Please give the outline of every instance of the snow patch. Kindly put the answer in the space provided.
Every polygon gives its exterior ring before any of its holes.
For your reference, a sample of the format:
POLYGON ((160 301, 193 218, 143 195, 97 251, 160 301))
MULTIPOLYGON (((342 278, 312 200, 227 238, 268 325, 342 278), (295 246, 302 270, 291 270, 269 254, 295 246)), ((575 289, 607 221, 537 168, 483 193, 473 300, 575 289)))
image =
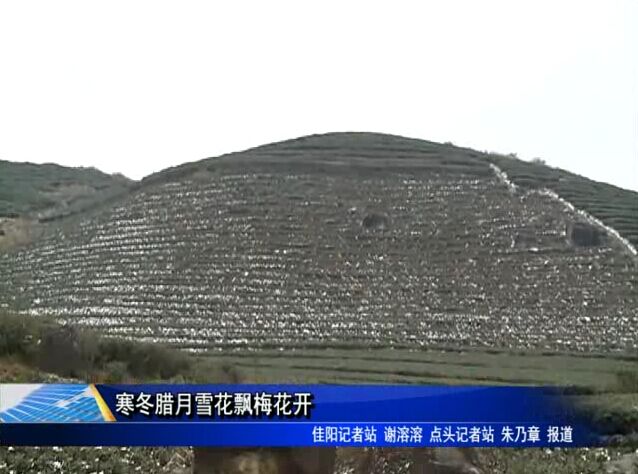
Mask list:
MULTIPOLYGON (((546 188, 529 190, 525 195, 535 194, 549 197, 554 200, 559 202, 569 211, 577 215, 588 223, 603 229, 611 236, 626 250, 635 257, 638 256, 638 250, 625 238, 615 229, 607 225, 597 218, 583 210, 577 208, 570 202, 560 196, 553 190, 546 188)), ((509 188, 512 193, 516 192, 518 188, 510 179, 507 174, 500 168, 490 162, 490 166, 495 173, 498 179, 509 188)))

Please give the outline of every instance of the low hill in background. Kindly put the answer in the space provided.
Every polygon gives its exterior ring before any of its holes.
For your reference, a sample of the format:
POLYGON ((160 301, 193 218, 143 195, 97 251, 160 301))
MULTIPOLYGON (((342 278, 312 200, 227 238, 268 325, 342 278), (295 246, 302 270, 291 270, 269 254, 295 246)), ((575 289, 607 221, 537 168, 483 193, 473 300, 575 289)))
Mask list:
POLYGON ((72 215, 80 213, 126 192, 131 188, 133 182, 121 175, 109 175, 92 168, 70 168, 52 164, 16 163, 0 160, 0 250, 21 245, 36 239, 42 234, 44 224, 59 220, 72 215))

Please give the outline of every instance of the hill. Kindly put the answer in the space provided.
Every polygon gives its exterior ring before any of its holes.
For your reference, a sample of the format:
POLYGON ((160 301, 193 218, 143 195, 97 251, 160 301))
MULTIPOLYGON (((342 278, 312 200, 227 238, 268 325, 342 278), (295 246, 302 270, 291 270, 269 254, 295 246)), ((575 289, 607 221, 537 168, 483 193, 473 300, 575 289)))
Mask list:
POLYGON ((121 175, 109 175, 92 168, 70 168, 52 164, 16 163, 0 160, 0 250, 17 246, 37 239, 42 233, 45 224, 82 212, 128 191, 134 183, 121 175))
POLYGON ((447 171, 467 172, 472 175, 485 173, 485 163, 492 163, 505 172, 513 183, 523 191, 548 189, 569 201, 577 208, 590 214, 616 230, 634 246, 638 248, 638 193, 608 184, 594 181, 558 168, 551 167, 540 161, 527 162, 510 155, 492 153, 457 147, 449 143, 444 144, 384 134, 366 133, 332 133, 321 135, 312 135, 263 146, 244 152, 232 153, 224 156, 182 165, 151 175, 143 180, 145 184, 164 182, 212 169, 249 162, 251 166, 256 166, 255 159, 267 166, 285 166, 295 162, 310 169, 319 169, 328 164, 381 170, 391 162, 393 170, 403 169, 410 173, 412 167, 432 169, 436 174, 447 171), (296 161, 303 156, 302 164, 296 161))
MULTIPOLYGON (((0 259, 0 267, 7 278, 0 285, 0 305, 29 314, 49 314, 64 322, 101 328, 108 333, 149 341, 160 341, 196 351, 225 348, 391 348, 484 347, 521 350, 634 353, 638 345, 638 300, 636 264, 631 245, 583 216, 552 193, 515 190, 493 163, 531 173, 538 184, 565 183, 565 179, 543 180, 550 171, 507 158, 425 141, 385 135, 344 133, 305 137, 177 167, 144 179, 138 188, 119 202, 22 252, 0 259), (583 233, 595 240, 578 240, 583 233)), ((616 191, 622 195, 617 213, 629 218, 632 193, 616 191)), ((588 181, 570 174, 571 189, 588 187, 588 181)))

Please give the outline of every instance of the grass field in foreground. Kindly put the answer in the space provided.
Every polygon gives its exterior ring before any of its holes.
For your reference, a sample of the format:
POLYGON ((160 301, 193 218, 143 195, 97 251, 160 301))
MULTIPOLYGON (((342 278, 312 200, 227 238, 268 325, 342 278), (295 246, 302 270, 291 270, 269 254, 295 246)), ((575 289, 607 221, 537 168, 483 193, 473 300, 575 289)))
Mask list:
POLYGON ((595 356, 580 354, 557 354, 515 353, 473 350, 463 351, 419 351, 388 349, 314 349, 293 351, 266 350, 209 354, 217 363, 234 367, 241 372, 243 377, 251 382, 357 384, 506 385, 551 385, 572 387, 573 398, 589 411, 596 420, 602 423, 608 433, 621 433, 638 432, 638 360, 623 355, 595 356))
POLYGON ((356 382, 383 383, 470 384, 500 384, 563 385, 574 386, 596 392, 620 392, 618 373, 638 370, 638 359, 623 355, 593 356, 582 354, 558 354, 516 353, 474 350, 460 351, 389 349, 309 349, 289 351, 265 350, 210 353, 210 357, 241 368, 246 377, 257 380, 268 380, 321 383, 345 383, 356 382))

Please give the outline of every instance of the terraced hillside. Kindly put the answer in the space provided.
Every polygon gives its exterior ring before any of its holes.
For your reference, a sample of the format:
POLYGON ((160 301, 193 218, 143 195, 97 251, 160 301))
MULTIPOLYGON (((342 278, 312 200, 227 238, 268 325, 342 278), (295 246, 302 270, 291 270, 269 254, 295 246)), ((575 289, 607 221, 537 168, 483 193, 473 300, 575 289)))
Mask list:
POLYGON ((435 143, 377 134, 329 134, 292 140, 175 168, 152 176, 127 198, 24 250, 0 257, 0 305, 29 314, 53 316, 63 322, 100 328, 104 333, 167 343, 194 350, 226 348, 394 347, 399 348, 467 347, 627 353, 638 349, 638 269, 632 246, 609 234, 595 245, 576 245, 568 231, 584 217, 550 193, 515 189, 493 165, 497 157, 435 143))

